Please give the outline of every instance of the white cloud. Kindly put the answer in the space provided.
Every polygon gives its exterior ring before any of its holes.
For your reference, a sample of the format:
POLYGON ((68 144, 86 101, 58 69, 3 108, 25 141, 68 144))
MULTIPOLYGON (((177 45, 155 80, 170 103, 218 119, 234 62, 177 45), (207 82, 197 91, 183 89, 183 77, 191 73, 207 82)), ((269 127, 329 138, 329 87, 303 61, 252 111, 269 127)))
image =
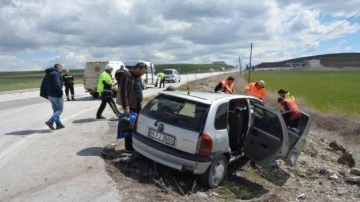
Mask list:
MULTIPOLYGON (((298 0, 291 1, 279 0, 244 0, 240 1, 214 0, 209 1, 201 0, 174 1, 156 0, 79 0, 75 1, 37 0, 18 1, 14 0, 5 0, 0 2, 0 60, 2 64, 0 71, 13 70, 43 69, 56 63, 60 63, 69 68, 82 68, 86 61, 104 60, 137 59, 151 60, 155 63, 170 63, 191 62, 210 63, 214 60, 225 60, 233 64, 237 64, 238 56, 242 57, 244 61, 248 60, 250 43, 254 44, 254 61, 272 61, 288 59, 300 56, 305 53, 310 55, 315 52, 329 52, 321 49, 323 44, 330 40, 350 40, 347 36, 360 34, 359 16, 341 25, 339 29, 332 30, 357 11, 360 6, 360 2, 353 0, 346 1, 334 0, 330 3, 326 1, 298 0), (322 37, 328 31, 332 32, 326 36, 322 37)), ((348 45, 355 42, 348 41, 348 44, 338 45, 337 51, 360 51, 348 45)))

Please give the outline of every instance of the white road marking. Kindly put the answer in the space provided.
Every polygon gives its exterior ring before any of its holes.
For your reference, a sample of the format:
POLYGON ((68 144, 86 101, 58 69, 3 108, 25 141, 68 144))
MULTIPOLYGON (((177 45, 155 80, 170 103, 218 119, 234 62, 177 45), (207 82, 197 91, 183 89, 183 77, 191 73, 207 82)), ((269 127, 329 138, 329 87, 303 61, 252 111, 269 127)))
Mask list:
MULTIPOLYGON (((19 154, 24 150, 31 145, 31 143, 36 141, 37 139, 41 137, 38 133, 34 133, 34 134, 26 136, 12 144, 2 151, 0 153, 0 169, 8 163, 11 159, 19 154)), ((87 109, 71 115, 61 119, 64 122, 75 117, 97 108, 99 106, 92 106, 94 107, 87 108, 87 109)))
POLYGON ((13 113, 20 112, 25 110, 29 110, 27 109, 35 107, 35 105, 39 105, 44 103, 39 103, 37 104, 31 105, 22 107, 18 109, 10 109, 10 110, 6 112, 2 112, 0 115, 0 117, 2 117, 13 113))

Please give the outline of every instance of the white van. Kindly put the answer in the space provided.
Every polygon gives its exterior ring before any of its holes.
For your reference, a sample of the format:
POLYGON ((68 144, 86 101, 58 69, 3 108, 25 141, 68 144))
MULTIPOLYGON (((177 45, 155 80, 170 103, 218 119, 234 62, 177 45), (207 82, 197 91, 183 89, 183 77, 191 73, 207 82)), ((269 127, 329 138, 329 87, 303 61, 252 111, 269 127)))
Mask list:
POLYGON ((141 78, 144 90, 145 89, 149 87, 154 87, 157 79, 156 72, 156 70, 154 64, 150 62, 141 60, 125 60, 123 61, 124 63, 126 68, 129 69, 135 66, 137 63, 142 62, 146 64, 147 66, 146 72, 141 78))
POLYGON ((99 96, 99 94, 97 91, 97 87, 99 76, 105 69, 106 64, 111 64, 114 68, 112 72, 113 84, 113 90, 114 96, 116 96, 118 91, 115 78, 115 73, 121 66, 125 66, 125 64, 121 61, 100 61, 98 62, 87 62, 85 67, 84 74, 84 81, 83 85, 84 87, 86 92, 88 92, 95 98, 99 96))

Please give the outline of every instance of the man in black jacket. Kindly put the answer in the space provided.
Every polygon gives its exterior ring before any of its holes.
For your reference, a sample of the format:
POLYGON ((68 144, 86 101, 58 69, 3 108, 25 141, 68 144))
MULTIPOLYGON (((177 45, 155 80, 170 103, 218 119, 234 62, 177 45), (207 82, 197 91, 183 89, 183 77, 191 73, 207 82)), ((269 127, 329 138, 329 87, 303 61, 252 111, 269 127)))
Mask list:
MULTIPOLYGON (((145 72, 147 67, 145 63, 139 61, 135 66, 131 68, 129 72, 125 72, 123 77, 121 81, 117 103, 121 105, 125 114, 129 114, 130 112, 139 113, 142 107, 143 95, 143 89, 142 84, 141 77, 145 72)), ((125 150, 128 152, 133 152, 134 150, 132 146, 132 137, 130 136, 125 138, 125 150)))
POLYGON ((74 77, 71 75, 69 70, 65 70, 65 74, 63 76, 63 80, 65 88, 65 92, 67 100, 68 101, 70 101, 69 92, 70 90, 71 94, 71 100, 75 101, 74 94, 74 77))
POLYGON ((56 129, 60 129, 66 127, 61 123, 60 118, 61 113, 62 115, 63 109, 63 98, 62 83, 63 83, 61 75, 62 67, 60 64, 55 64, 53 68, 49 68, 45 70, 46 75, 45 76, 43 80, 41 85, 40 96, 41 96, 49 100, 52 106, 53 112, 53 114, 49 120, 44 123, 52 130, 55 130, 54 123, 56 124, 56 129))

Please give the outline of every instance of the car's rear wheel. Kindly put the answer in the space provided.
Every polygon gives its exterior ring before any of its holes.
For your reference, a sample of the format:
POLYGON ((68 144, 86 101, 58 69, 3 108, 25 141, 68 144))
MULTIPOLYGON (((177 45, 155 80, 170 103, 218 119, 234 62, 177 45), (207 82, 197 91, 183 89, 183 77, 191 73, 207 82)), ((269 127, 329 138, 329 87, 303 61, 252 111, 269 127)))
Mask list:
POLYGON ((206 172, 200 176, 200 178, 201 184, 207 187, 214 188, 220 185, 222 182, 226 174, 227 169, 227 165, 228 163, 226 157, 223 155, 219 155, 213 162, 206 172))

